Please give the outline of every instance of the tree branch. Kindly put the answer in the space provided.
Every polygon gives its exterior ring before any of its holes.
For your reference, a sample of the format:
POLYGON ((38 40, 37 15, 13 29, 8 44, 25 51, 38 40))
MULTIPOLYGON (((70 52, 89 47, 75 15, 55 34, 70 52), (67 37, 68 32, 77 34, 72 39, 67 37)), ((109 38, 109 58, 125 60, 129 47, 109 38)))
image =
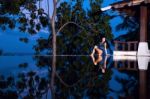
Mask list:
POLYGON ((84 30, 85 30, 84 27, 83 27, 78 24, 74 22, 71 21, 64 24, 64 25, 60 27, 56 34, 58 34, 63 28, 69 24, 74 24, 78 27, 84 30))
POLYGON ((39 0, 39 10, 41 7, 41 0, 39 0))
POLYGON ((52 16, 52 20, 55 20, 56 12, 56 10, 57 0, 53 0, 53 5, 54 7, 52 16))
POLYGON ((48 16, 50 16, 49 11, 50 10, 49 7, 50 9, 49 4, 49 0, 47 0, 47 4, 48 10, 48 16))
MULTIPOLYGON (((57 30, 56 35, 66 26, 69 24, 74 24, 78 27, 87 32, 85 29, 85 28, 74 22, 71 21, 64 24, 64 25, 60 27, 58 31, 57 30)), ((50 35, 48 38, 48 41, 50 41, 50 35)), ((86 37, 85 37, 83 38, 88 38, 86 37)), ((88 43, 91 45, 89 42, 88 43)))
POLYGON ((55 72, 56 76, 60 81, 61 83, 67 87, 73 87, 83 80, 82 78, 78 80, 78 81, 71 85, 66 84, 59 75, 55 72))

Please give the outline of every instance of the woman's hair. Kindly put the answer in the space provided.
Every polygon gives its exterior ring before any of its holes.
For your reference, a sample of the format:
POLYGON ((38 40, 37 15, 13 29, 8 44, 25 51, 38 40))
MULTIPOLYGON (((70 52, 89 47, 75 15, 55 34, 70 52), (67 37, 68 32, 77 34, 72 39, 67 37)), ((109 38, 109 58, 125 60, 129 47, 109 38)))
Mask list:
POLYGON ((106 37, 105 37, 102 33, 100 37, 102 43, 102 37, 103 39, 104 37, 106 42, 106 37))
POLYGON ((101 38, 105 38, 104 37, 106 38, 107 37, 103 34, 101 34, 101 38))

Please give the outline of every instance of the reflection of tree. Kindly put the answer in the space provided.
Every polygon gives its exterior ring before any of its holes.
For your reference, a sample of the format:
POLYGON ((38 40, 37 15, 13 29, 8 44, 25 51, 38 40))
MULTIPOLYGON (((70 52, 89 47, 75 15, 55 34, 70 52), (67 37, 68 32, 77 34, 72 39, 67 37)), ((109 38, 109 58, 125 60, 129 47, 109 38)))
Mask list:
POLYGON ((23 63, 18 65, 20 66, 18 67, 22 68, 26 68, 28 65, 28 63, 23 63))
MULTIPOLYGON (((83 96, 85 95, 92 98, 92 97, 94 98, 95 94, 97 98, 103 96, 101 95, 106 96, 106 94, 108 91, 108 85, 107 85, 111 75, 111 72, 107 72, 104 76, 105 77, 99 78, 99 75, 102 75, 101 73, 99 74, 94 69, 93 71, 93 66, 91 62, 91 61, 88 60, 91 58, 87 57, 66 57, 65 61, 63 60, 63 66, 66 68, 64 69, 57 64, 57 68, 58 74, 55 76, 59 78, 56 81, 57 84, 56 85, 58 86, 56 90, 57 98, 61 98, 61 97, 65 98, 69 96, 70 96, 77 98, 85 97, 83 96), (60 80, 63 83, 59 84, 60 80), (106 76, 107 78, 107 79, 105 78, 106 76)), ((59 63, 61 62, 56 62, 59 63)), ((63 58, 65 57, 61 57, 63 58)), ((60 60, 62 60, 61 58, 60 60)), ((62 65, 61 63, 60 65, 62 65)), ((96 67, 95 69, 97 69, 96 67)))
POLYGON ((25 74, 26 73, 19 73, 17 78, 11 77, 11 76, 6 78, 2 77, 4 78, 0 80, 0 96, 1 96, 0 98, 5 99, 16 99, 20 97, 22 99, 22 98, 27 99, 31 99, 38 98, 42 97, 42 96, 45 92, 47 89, 47 85, 48 81, 47 79, 36 74, 37 73, 32 71, 25 74))
POLYGON ((0 50, 0 55, 4 54, 3 53, 3 50, 0 50))
POLYGON ((125 93, 125 96, 131 96, 134 91, 135 93, 135 90, 134 90, 136 86, 137 82, 136 83, 135 79, 126 79, 116 78, 117 81, 123 85, 123 87, 121 91, 125 93))
POLYGON ((112 71, 113 71, 112 80, 111 78, 110 83, 114 83, 114 85, 110 84, 110 93, 109 91, 110 95, 112 93, 116 94, 116 97, 124 98, 126 99, 126 98, 128 99, 130 96, 130 98, 132 97, 137 98, 137 96, 135 96, 137 92, 137 86, 138 88, 137 84, 137 80, 135 76, 137 76, 136 72, 134 71, 135 72, 131 71, 130 72, 128 71, 118 71, 118 70, 114 68, 112 71), (114 87, 117 86, 119 87, 114 87))
MULTIPOLYGON (((107 94, 111 91, 109 88, 109 82, 112 78, 113 73, 111 69, 107 67, 107 69, 105 73, 104 74, 100 71, 98 66, 94 66, 90 57, 88 56, 76 56, 68 57, 70 56, 57 57, 57 62, 56 64, 57 68, 54 68, 51 64, 52 57, 45 56, 36 56, 35 58, 37 61, 37 65, 41 68, 48 68, 48 72, 46 76, 42 76, 42 75, 37 73, 40 71, 31 71, 24 73, 20 73, 16 74, 19 76, 15 77, 8 77, 0 76, 0 94, 4 99, 7 97, 12 97, 17 98, 19 97, 28 99, 31 98, 42 98, 43 96, 49 98, 47 97, 52 97, 56 99, 69 98, 69 97, 80 98, 86 97, 94 99, 101 98, 106 98, 107 94), (50 91, 52 96, 48 96, 48 95, 50 91)), ((129 94, 130 88, 132 89, 133 88, 134 89, 133 85, 134 81, 126 80, 117 77, 116 81, 121 83, 124 87, 121 91, 127 94, 129 94)))
POLYGON ((55 79, 56 65, 56 56, 53 55, 52 57, 52 61, 51 72, 51 79, 50 77, 51 81, 50 84, 52 96, 52 99, 55 99, 55 88, 54 90, 55 84, 55 79))
POLYGON ((77 98, 81 98, 85 95, 92 98, 93 96, 93 98, 105 96, 105 95, 108 91, 108 82, 111 76, 111 71, 107 72, 106 73, 102 78, 102 72, 97 72, 99 71, 98 68, 93 66, 91 61, 90 57, 85 56, 81 57, 57 57, 57 61, 56 66, 58 67, 54 70, 51 69, 53 68, 51 65, 50 66, 52 57, 46 57, 43 56, 39 57, 35 57, 37 61, 37 65, 41 68, 48 68, 49 72, 49 73, 48 77, 40 77, 40 75, 38 75, 36 71, 32 71, 27 73, 22 73, 18 74, 18 78, 14 78, 15 82, 18 82, 12 86, 17 88, 16 96, 24 98, 32 98, 41 97, 44 95, 48 94, 48 90, 52 90, 50 91, 54 93, 52 93, 56 99, 62 98, 66 98, 70 96, 77 98), (53 73, 54 77, 52 79, 52 75, 53 73), (23 94, 26 94, 24 97, 23 94), (105 78, 106 76, 107 78, 107 79, 105 78), (53 87, 53 91, 52 89, 53 87))

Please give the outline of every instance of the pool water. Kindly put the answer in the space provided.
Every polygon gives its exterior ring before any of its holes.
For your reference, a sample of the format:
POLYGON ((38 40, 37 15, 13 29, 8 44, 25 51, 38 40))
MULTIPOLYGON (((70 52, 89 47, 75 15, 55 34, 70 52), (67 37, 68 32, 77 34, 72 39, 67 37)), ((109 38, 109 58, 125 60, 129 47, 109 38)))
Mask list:
POLYGON ((133 61, 127 60, 114 60, 112 56, 104 57, 94 57, 94 59, 90 56, 79 55, 77 56, 56 56, 56 61, 54 66, 52 66, 53 57, 49 56, 27 56, 0 56, 0 99, 150 99, 149 91, 150 89, 150 70, 148 67, 145 69, 139 69, 138 61, 132 60, 133 61))

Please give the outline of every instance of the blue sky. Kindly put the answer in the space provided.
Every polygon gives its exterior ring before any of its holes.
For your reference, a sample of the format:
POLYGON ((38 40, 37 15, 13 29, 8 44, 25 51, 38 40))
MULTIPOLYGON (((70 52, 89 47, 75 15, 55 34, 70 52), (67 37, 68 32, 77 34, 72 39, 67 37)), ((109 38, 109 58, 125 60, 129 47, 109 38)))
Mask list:
MULTIPOLYGON (((12 30, 8 29, 5 31, 0 30, 0 49, 4 50, 4 52, 13 52, 11 53, 15 52, 24 53, 22 52, 28 53, 32 53, 35 51, 32 48, 32 46, 36 43, 36 39, 39 37, 44 36, 42 37, 48 36, 48 32, 46 30, 42 30, 36 35, 32 36, 27 33, 21 33, 16 29, 12 30), (19 41, 20 36, 21 37, 29 37, 29 43, 26 43, 28 44, 19 41)), ((119 17, 117 17, 110 21, 110 23, 112 28, 112 32, 115 36, 116 37, 121 34, 125 33, 125 31, 123 31, 119 32, 115 31, 115 26, 122 21, 121 20, 119 17)), ((107 6, 112 3, 115 2, 120 1, 118 0, 104 0, 104 2, 102 6, 103 7, 107 6)), ((49 2, 50 6, 50 15, 52 15, 53 5, 52 0, 48 0, 51 1, 49 2)), ((46 10, 48 9, 43 7, 46 7, 47 1, 47 0, 44 0, 41 4, 42 7, 46 10)), ((86 0, 85 0, 84 5, 85 9, 87 7, 88 9, 88 2, 90 1, 86 0)))

